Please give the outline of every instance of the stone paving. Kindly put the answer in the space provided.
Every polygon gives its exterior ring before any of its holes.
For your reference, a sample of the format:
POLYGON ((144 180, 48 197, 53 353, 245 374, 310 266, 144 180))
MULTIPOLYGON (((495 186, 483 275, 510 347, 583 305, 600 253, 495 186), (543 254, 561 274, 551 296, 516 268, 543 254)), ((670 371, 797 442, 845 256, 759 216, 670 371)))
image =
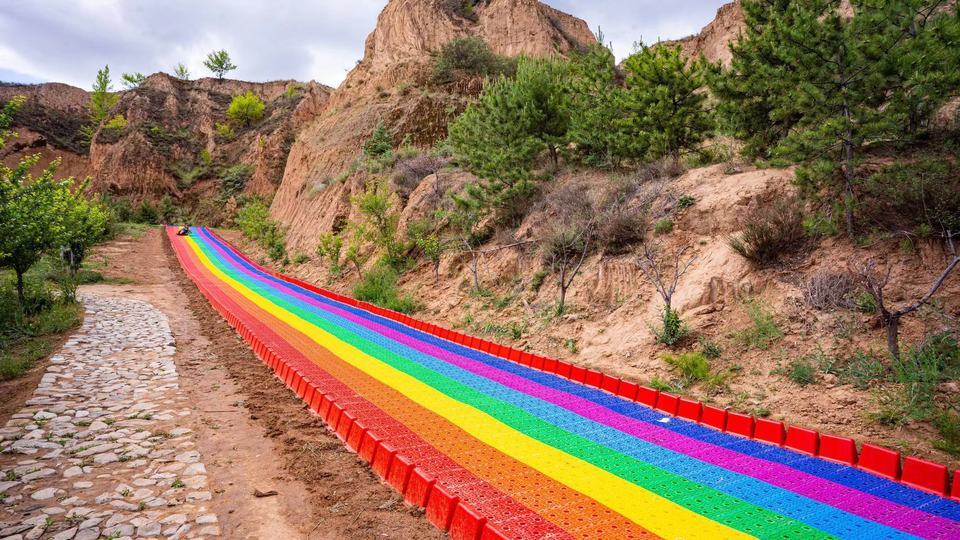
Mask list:
POLYGON ((86 295, 83 300, 87 312, 83 326, 52 359, 33 396, 0 432, 0 540, 80 540, 136 538, 196 538, 220 536, 218 518, 208 507, 213 494, 208 490, 206 471, 191 436, 189 403, 178 393, 178 374, 174 363, 175 343, 165 316, 150 304, 136 300, 86 295))

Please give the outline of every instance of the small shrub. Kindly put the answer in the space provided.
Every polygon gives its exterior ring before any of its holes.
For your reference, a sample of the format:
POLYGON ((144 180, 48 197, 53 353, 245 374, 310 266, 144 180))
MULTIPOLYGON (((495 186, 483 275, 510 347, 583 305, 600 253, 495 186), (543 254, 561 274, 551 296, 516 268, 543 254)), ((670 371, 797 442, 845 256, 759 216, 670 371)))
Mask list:
POLYGON ((667 217, 666 219, 662 219, 656 222, 654 227, 654 231, 656 235, 663 235, 668 234, 673 231, 674 225, 673 221, 667 217))
POLYGON ((707 380, 710 376, 710 367, 709 363, 704 355, 698 352, 690 352, 674 356, 669 354, 664 356, 664 361, 673 367, 678 373, 685 386, 691 384, 707 380))
POLYGON ((426 177, 436 173, 447 164, 450 160, 427 154, 399 158, 393 166, 394 173, 392 177, 392 182, 394 190, 405 202, 411 194, 426 177))
POLYGON ((246 164, 238 164, 225 168, 220 172, 221 186, 221 192, 226 196, 230 196, 243 191, 248 180, 253 172, 253 166, 246 164))
POLYGON ((297 265, 301 265, 306 263, 310 261, 310 257, 303 253, 298 253, 293 259, 293 264, 297 265))
POLYGON ((236 137, 236 133, 231 125, 227 123, 217 123, 215 127, 217 135, 224 141, 228 141, 232 140, 236 137))
POLYGON ((760 207, 747 218, 743 224, 743 231, 740 237, 728 239, 730 246, 738 253, 756 264, 764 266, 776 263, 782 255, 799 249, 804 239, 802 206, 796 197, 760 207))
POLYGON ((716 359, 720 357, 722 353, 720 346, 710 339, 702 336, 698 340, 700 345, 702 354, 709 359, 716 359))
POLYGON ((469 37, 455 38, 443 45, 434 60, 433 71, 433 82, 437 84, 445 84, 471 77, 493 77, 501 75, 511 76, 516 70, 516 61, 509 58, 499 56, 493 52, 481 37, 469 37))
POLYGON ((246 237, 256 242, 262 248, 267 251, 268 256, 274 261, 285 261, 287 257, 285 239, 285 231, 269 217, 269 209, 260 199, 252 199, 240 208, 235 219, 237 225, 246 237))
POLYGON ((786 368, 786 377, 793 382, 801 386, 806 386, 817 382, 817 376, 816 367, 805 357, 793 359, 786 368))
POLYGON ((855 297, 855 304, 858 311, 865 313, 877 313, 877 303, 874 296, 866 291, 862 291, 855 297))
POLYGON ((687 195, 682 195, 677 201, 677 205, 679 209, 684 209, 692 207, 695 204, 696 200, 693 196, 687 195))
POLYGON ((233 97, 227 111, 227 116, 238 125, 243 126, 247 126, 259 120, 263 115, 265 108, 264 102, 255 94, 251 91, 233 97))
POLYGON ((417 311, 417 304, 410 295, 399 296, 397 284, 399 277, 397 271, 386 265, 378 265, 366 273, 360 281, 355 284, 353 291, 354 297, 359 300, 369 302, 388 309, 409 314, 417 311))
POLYGON ((654 329, 656 341, 668 346, 672 346, 676 344, 686 336, 688 329, 686 325, 680 317, 679 312, 673 309, 669 306, 665 306, 661 319, 662 326, 658 329, 654 329))
POLYGON ((124 115, 118 113, 104 124, 104 128, 118 131, 127 128, 128 122, 124 115))
POLYGON ((856 388, 862 390, 867 390, 873 385, 886 379, 887 373, 887 368, 876 354, 866 351, 858 350, 849 358, 843 366, 836 370, 840 382, 846 384, 851 384, 856 388))
POLYGON ((320 236, 316 252, 319 257, 327 260, 330 273, 337 276, 341 271, 341 257, 343 246, 343 241, 341 237, 332 233, 327 233, 320 236))
POLYGON ((837 236, 841 230, 835 218, 829 215, 823 215, 819 213, 804 218, 802 224, 805 236, 812 238, 827 237, 837 236))
POLYGON ((384 123, 381 120, 377 125, 369 140, 364 144, 363 149, 365 156, 372 159, 377 159, 382 158, 393 152, 393 141, 391 136, 384 123))
POLYGON ((682 175, 686 170, 682 163, 671 158, 663 158, 655 161, 643 163, 637 170, 636 177, 637 184, 642 184, 662 180, 676 178, 682 175))
POLYGON ((960 458, 960 415, 953 411, 942 411, 934 418, 934 426, 937 430, 940 438, 933 442, 933 447, 947 453, 954 457, 960 458))
POLYGON ((666 381, 657 377, 656 377, 649 381, 648 385, 649 387, 662 392, 666 392, 676 394, 681 394, 685 391, 682 387, 672 382, 666 381))
POLYGON ((146 200, 141 202, 141 203, 132 217, 132 221, 136 223, 149 224, 160 224, 160 214, 157 208, 147 201, 146 200))
POLYGON ((647 221, 646 214, 641 209, 629 208, 624 208, 617 211, 606 213, 597 225, 597 239, 598 243, 607 255, 616 255, 627 253, 631 247, 642 242, 644 238, 644 232, 647 227, 647 221))
POLYGON ((871 222, 887 230, 906 230, 955 231, 960 230, 960 168, 952 160, 938 157, 924 159, 914 162, 900 162, 886 167, 870 177, 864 184, 860 203, 862 215, 871 222))
POLYGON ((768 349, 771 344, 783 336, 782 332, 775 320, 773 314, 768 311, 758 301, 750 301, 747 305, 747 311, 752 323, 751 327, 734 334, 735 340, 744 346, 754 349, 764 350, 768 349))
POLYGON ((533 276, 531 280, 530 290, 534 292, 539 292, 545 280, 549 275, 549 271, 541 270, 536 272, 533 276))
POLYGON ((852 296, 856 286, 852 277, 847 273, 817 272, 805 280, 802 287, 806 303, 815 309, 822 311, 830 311, 838 309, 851 308, 854 304, 852 296))

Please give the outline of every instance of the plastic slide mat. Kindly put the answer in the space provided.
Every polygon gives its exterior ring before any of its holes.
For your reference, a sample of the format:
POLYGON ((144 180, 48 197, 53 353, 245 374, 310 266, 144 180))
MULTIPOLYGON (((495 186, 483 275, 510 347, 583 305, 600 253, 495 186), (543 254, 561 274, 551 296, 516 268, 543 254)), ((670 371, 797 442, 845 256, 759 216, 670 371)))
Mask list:
POLYGON ((853 441, 718 409, 565 363, 504 347, 329 292, 258 266, 208 229, 197 227, 185 238, 166 231, 183 268, 205 296, 269 367, 408 503, 426 508, 425 517, 454 538, 782 538, 960 538, 960 503, 949 497, 947 468, 870 445, 858 450, 853 441))

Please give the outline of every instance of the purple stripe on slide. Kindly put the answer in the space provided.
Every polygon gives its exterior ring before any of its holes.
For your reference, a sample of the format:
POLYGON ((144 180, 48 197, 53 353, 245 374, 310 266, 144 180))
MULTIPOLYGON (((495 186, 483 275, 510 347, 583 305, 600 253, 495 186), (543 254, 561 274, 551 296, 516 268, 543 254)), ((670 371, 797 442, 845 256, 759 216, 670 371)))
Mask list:
MULTIPOLYGON (((254 273, 240 265, 238 270, 254 279, 284 292, 316 307, 355 323, 419 351, 516 390, 562 407, 581 416, 662 447, 793 492, 811 499, 902 531, 925 537, 950 537, 957 534, 957 523, 856 490, 786 466, 737 452, 692 438, 612 411, 583 398, 551 388, 419 340, 413 337, 342 309, 319 301, 292 289, 290 285, 280 285, 254 273)), ((221 254, 228 255, 215 243, 207 243, 221 254)))

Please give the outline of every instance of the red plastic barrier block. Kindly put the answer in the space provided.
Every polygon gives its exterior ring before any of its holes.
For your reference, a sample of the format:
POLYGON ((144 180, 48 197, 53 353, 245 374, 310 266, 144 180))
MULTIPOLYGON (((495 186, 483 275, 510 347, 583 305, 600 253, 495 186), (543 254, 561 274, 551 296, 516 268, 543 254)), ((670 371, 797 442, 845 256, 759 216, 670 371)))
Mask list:
POLYGON ((644 386, 639 386, 635 400, 640 403, 651 407, 655 407, 659 394, 659 390, 644 386))
POLYGON ((316 392, 316 387, 311 383, 307 380, 305 378, 303 383, 300 396, 303 401, 309 406, 314 400, 316 392))
POLYGON ((819 447, 819 433, 813 430, 792 426, 788 429, 784 446, 795 451, 816 457, 819 447))
POLYGON ((510 540, 510 538, 493 525, 491 523, 487 522, 481 534, 480 540, 510 540))
POLYGON ((586 377, 586 370, 579 366, 573 365, 571 368, 571 373, 569 379, 573 381, 583 383, 586 377))
POLYGON ((821 434, 820 443, 819 457, 828 460, 852 466, 856 463, 857 457, 856 445, 854 440, 850 438, 831 435, 821 434))
POLYGON ((383 443, 374 455, 372 465, 373 470, 383 479, 387 479, 396 451, 389 443, 383 443))
POLYGON ((680 398, 678 396, 663 392, 660 392, 657 398, 655 408, 659 410, 675 416, 677 413, 680 398))
POLYGON ((531 367, 538 370, 544 370, 544 364, 545 358, 541 356, 537 355, 532 355, 532 360, 530 366, 531 367))
POLYGON ((404 498, 407 503, 419 508, 425 507, 436 480, 421 469, 415 468, 412 472, 408 481, 406 490, 404 492, 404 498))
POLYGON ((779 446, 783 446, 786 435, 786 429, 783 422, 760 418, 756 420, 754 437, 758 440, 774 444, 779 446))
POLYGON ((684 418, 695 422, 699 422, 702 412, 703 405, 698 401, 685 398, 680 398, 676 415, 681 418, 684 418))
POLYGON ((726 432, 750 438, 753 436, 754 428, 754 418, 747 414, 731 412, 727 412, 726 432))
POLYGON ((438 528, 444 531, 449 531, 454 510, 459 502, 459 498, 453 495, 442 486, 436 483, 430 493, 426 508, 426 518, 438 528))
POLYGON ((336 433, 341 440, 346 441, 348 437, 350 430, 357 419, 349 412, 342 413, 341 418, 336 428, 336 433))
POLYGON ((377 436, 369 431, 367 431, 365 435, 362 437, 358 454, 362 459, 368 463, 372 463, 376 453, 381 444, 381 439, 377 436))
POLYGON ((952 484, 952 489, 951 498, 955 500, 960 501, 960 469, 954 472, 952 484))
POLYGON ((335 431, 337 427, 338 423, 344 409, 337 403, 333 403, 329 409, 325 420, 329 427, 335 431))
POLYGON ((319 413, 322 401, 325 397, 315 385, 311 384, 312 393, 311 398, 309 402, 309 408, 315 412, 319 413))
POLYGON ((401 494, 405 492, 411 474, 414 468, 413 462, 408 458, 399 454, 394 457, 393 464, 390 469, 386 482, 401 494))
POLYGON ((473 510, 460 502, 455 509, 450 523, 449 532, 451 539, 456 540, 479 540, 487 520, 473 510))
POLYGON ((870 444, 864 443, 861 448, 858 464, 858 468, 870 472, 879 476, 894 480, 898 479, 900 475, 900 453, 892 450, 870 444))
POLYGON ((507 355, 507 359, 514 362, 519 362, 521 354, 521 351, 517 350, 518 349, 510 348, 507 355))
POLYGON ((346 441, 348 447, 355 451, 359 451, 359 448, 367 429, 361 421, 355 421, 353 426, 348 435, 346 441))
POLYGON ((616 395, 620 384, 620 379, 604 374, 601 380, 601 389, 616 395))
POLYGON ((632 401, 636 399, 639 388, 639 384, 631 382, 621 381, 617 394, 625 399, 632 401))
POLYGON ((556 359, 545 358, 543 364, 543 371, 550 373, 556 373, 558 368, 559 363, 556 359))
POLYGON ((533 361, 533 356, 529 353, 525 352, 521 352, 518 362, 524 366, 528 366, 532 365, 533 361))
POLYGON ((558 361, 556 370, 555 372, 558 376, 569 379, 571 375, 572 365, 566 362, 562 361, 558 361))
POLYGON ((585 375, 584 384, 592 387, 599 388, 603 378, 603 374, 597 371, 593 370, 587 370, 585 375))
POLYGON ((326 395, 321 395, 321 397, 317 410, 318 415, 325 420, 328 415, 333 404, 332 400, 326 395))
POLYGON ((479 348, 482 352, 489 353, 491 352, 493 345, 490 341, 486 340, 480 340, 480 343, 479 348))
POLYGON ((942 465, 911 456, 904 459, 901 482, 912 487, 933 493, 942 496, 946 496, 949 476, 947 468, 942 465))

